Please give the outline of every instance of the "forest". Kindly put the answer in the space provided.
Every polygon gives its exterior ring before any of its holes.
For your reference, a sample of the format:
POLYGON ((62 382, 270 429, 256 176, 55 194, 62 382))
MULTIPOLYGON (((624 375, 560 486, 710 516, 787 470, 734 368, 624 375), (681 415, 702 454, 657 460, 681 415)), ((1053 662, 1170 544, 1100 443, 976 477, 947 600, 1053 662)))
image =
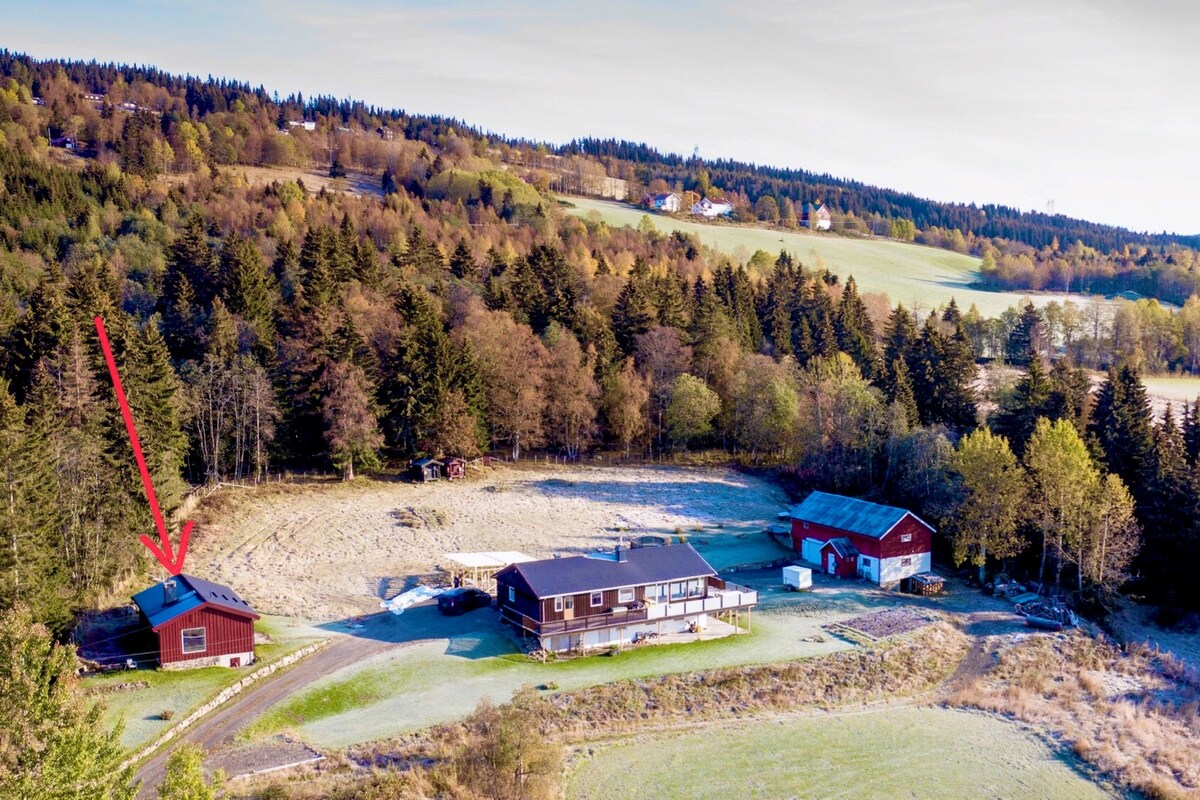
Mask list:
MULTIPOLYGON (((145 569, 136 536, 152 528, 92 323, 105 320, 164 511, 177 509, 191 486, 260 479, 284 469, 334 470, 348 481, 363 472, 400 469, 414 455, 554 452, 570 457, 598 449, 642 455, 711 450, 752 467, 776 467, 799 489, 818 487, 906 504, 940 527, 947 557, 981 570, 1006 566, 1076 593, 1101 613, 1123 591, 1153 600, 1173 612, 1200 608, 1200 595, 1186 568, 1200 553, 1200 408, 1154 420, 1139 375, 1142 370, 1196 369, 1200 353, 1200 300, 1191 299, 1175 314, 1149 299, 1117 306, 1028 305, 991 320, 952 304, 920 315, 787 254, 758 253, 741 264, 685 235, 619 228, 566 215, 549 189, 548 172, 574 155, 478 133, 451 120, 418 118, 325 99, 281 101, 245 84, 170 76, 145 68, 35 61, 7 53, 0 56, 0 490, 0 608, 20 604, 61 635, 74 615, 145 569), (232 165, 317 165, 336 176, 350 169, 379 175, 380 197, 311 189, 290 177, 255 186, 232 165), (977 364, 991 360, 1018 366, 1021 380, 992 397, 980 392, 977 364), (1108 370, 1095 395, 1083 367, 1108 370), (314 132, 288 122, 317 120, 314 132)), ((1142 243, 1142 255, 1181 244, 1142 243)))

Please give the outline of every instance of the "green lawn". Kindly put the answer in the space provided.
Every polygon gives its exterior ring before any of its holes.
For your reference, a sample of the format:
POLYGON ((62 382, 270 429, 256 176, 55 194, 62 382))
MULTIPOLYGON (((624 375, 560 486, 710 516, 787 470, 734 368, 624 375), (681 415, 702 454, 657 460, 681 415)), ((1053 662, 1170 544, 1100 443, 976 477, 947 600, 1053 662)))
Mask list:
MULTIPOLYGON (((653 213, 652 220, 659 230, 695 233, 703 243, 743 261, 760 248, 773 255, 785 249, 810 268, 822 263, 843 279, 852 274, 863 291, 886 293, 892 301, 927 309, 955 298, 964 311, 974 303, 985 316, 996 316, 1025 296, 1019 293, 982 291, 969 286, 977 277, 978 259, 945 250, 891 241, 854 239, 834 235, 788 232, 724 223, 703 224, 653 213)), ((645 212, 627 204, 587 198, 569 197, 570 213, 585 217, 595 213, 611 226, 636 226, 645 212)), ((1040 305, 1066 296, 1039 294, 1031 298, 1040 305)), ((1074 295, 1076 303, 1087 299, 1074 295)))
POLYGON ((579 763, 568 775, 566 797, 570 800, 636 800, 649 797, 767 798, 842 798, 867 799, 972 797, 977 798, 1088 800, 1115 796, 1075 771, 1071 763, 1016 725, 982 714, 935 708, 894 708, 875 711, 744 723, 715 723, 692 732, 642 735, 613 744, 597 746, 595 754, 579 763))
POLYGON ((232 669, 220 667, 186 670, 167 670, 147 669, 85 677, 82 683, 84 690, 98 690, 114 684, 145 682, 148 687, 93 696, 106 704, 105 723, 110 726, 120 723, 124 726, 120 740, 123 748, 134 749, 148 744, 193 710, 202 705, 226 687, 240 680, 260 667, 285 655, 326 634, 311 628, 293 625, 287 620, 265 616, 256 624, 256 629, 272 637, 272 643, 256 647, 257 662, 253 665, 232 669), (172 721, 163 720, 160 713, 165 710, 173 711, 172 721))

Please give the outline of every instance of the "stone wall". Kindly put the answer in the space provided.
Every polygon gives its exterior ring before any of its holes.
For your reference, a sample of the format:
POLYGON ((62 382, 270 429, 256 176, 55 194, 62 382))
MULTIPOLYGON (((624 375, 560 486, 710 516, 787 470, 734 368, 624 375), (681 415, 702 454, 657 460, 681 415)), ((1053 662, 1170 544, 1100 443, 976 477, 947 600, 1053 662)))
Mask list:
POLYGON ((121 767, 123 769, 146 758, 163 745, 180 734, 185 729, 230 700, 252 684, 275 673, 320 649, 329 643, 330 639, 324 639, 311 645, 306 646, 250 673, 240 680, 224 689, 210 700, 173 726, 152 743, 126 760, 121 767))

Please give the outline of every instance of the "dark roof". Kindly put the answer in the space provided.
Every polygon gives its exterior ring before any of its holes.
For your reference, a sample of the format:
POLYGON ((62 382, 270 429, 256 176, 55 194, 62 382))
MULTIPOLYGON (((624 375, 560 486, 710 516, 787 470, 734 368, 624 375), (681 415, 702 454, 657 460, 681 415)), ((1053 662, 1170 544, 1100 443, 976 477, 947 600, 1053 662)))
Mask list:
POLYGON ((715 575, 715 571, 690 544, 663 547, 639 548, 621 551, 628 559, 618 562, 613 554, 550 559, 514 564, 497 573, 497 578, 511 571, 519 574, 538 598, 598 591, 715 575))
POLYGON ((859 552, 855 546, 845 537, 839 537, 828 540, 821 549, 827 546, 831 547, 839 557, 844 558, 852 556, 858 556, 859 552))
POLYGON ((429 465, 443 465, 443 462, 433 458, 426 457, 413 461, 412 463, 414 467, 423 467, 429 465))
POLYGON ((163 583, 158 583, 133 596, 133 600, 149 620, 151 627, 156 629, 163 624, 201 606, 208 604, 239 614, 259 618, 249 604, 228 587, 189 575, 181 574, 176 576, 175 601, 167 602, 163 583))
MULTIPOLYGON (((839 495, 814 491, 800 504, 791 509, 791 518, 811 522, 829 527, 879 539, 911 512, 900 508, 878 504, 839 495)), ((917 517, 913 515, 922 524, 933 529, 917 517)))

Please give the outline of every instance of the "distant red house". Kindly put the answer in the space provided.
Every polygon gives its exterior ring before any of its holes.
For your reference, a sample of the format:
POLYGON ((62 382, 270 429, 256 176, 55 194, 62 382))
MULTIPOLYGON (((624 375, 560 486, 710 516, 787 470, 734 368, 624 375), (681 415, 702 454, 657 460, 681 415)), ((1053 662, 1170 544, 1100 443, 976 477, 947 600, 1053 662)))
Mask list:
POLYGON ((466 463, 465 459, 458 457, 447 458, 445 465, 445 475, 448 480, 454 480, 466 477, 466 463))
POLYGON ((254 662, 254 621, 260 618, 247 603, 228 587, 184 574, 180 575, 144 590, 133 597, 144 624, 151 632, 158 663, 165 668, 185 668, 217 665, 231 667, 243 666, 254 662))
POLYGON ((815 492, 790 511, 793 547, 804 560, 818 565, 823 572, 841 577, 862 577, 886 587, 894 586, 904 579, 931 569, 932 527, 908 510, 822 492, 815 492))

